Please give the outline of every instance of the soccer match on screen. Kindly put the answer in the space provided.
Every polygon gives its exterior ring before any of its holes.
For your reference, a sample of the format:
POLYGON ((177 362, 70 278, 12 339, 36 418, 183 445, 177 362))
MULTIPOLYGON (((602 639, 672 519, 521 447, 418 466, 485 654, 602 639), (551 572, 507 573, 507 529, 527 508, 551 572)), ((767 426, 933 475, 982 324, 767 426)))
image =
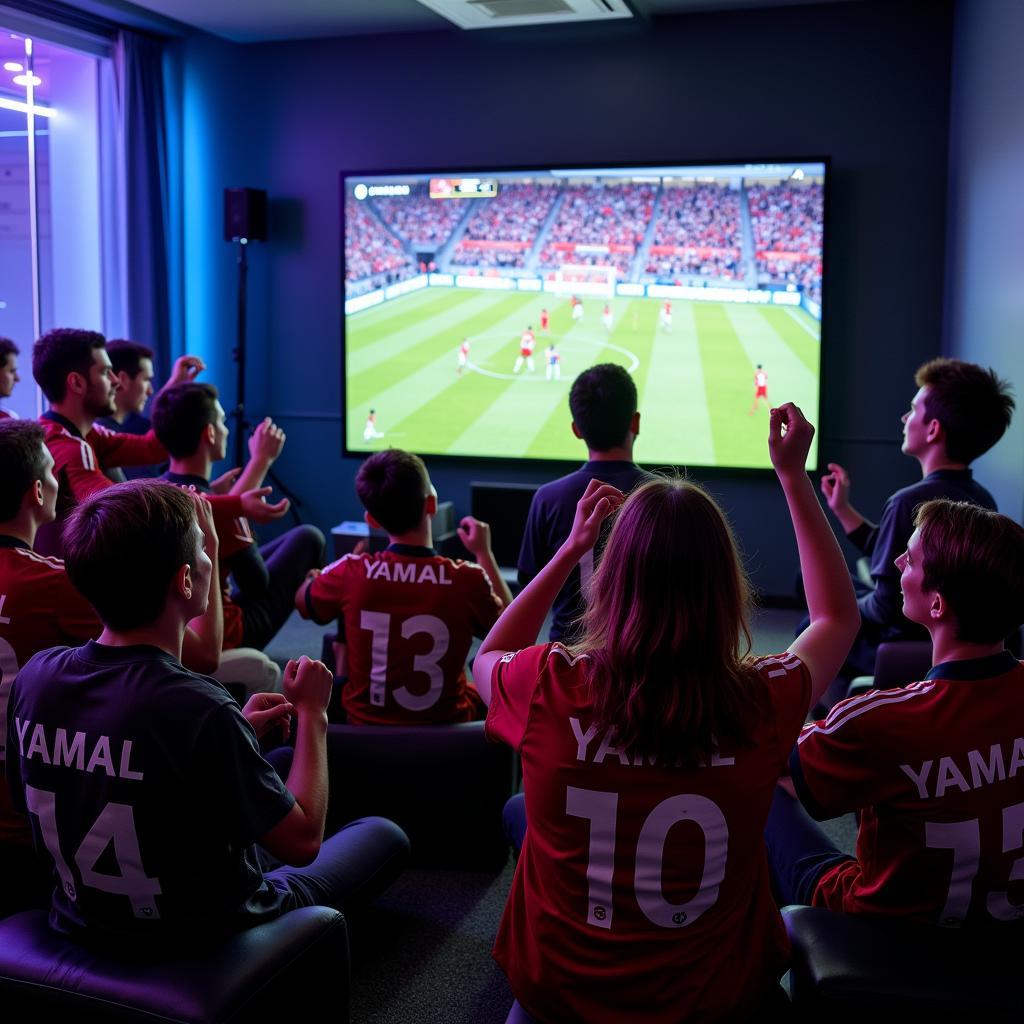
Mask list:
POLYGON ((767 426, 769 406, 793 400, 816 422, 819 409, 825 163, 789 163, 343 176, 345 448, 354 454, 401 446, 418 454, 579 461, 582 450, 569 429, 568 392, 574 377, 597 362, 624 365, 636 381, 642 422, 635 455, 641 464, 768 469, 767 426))

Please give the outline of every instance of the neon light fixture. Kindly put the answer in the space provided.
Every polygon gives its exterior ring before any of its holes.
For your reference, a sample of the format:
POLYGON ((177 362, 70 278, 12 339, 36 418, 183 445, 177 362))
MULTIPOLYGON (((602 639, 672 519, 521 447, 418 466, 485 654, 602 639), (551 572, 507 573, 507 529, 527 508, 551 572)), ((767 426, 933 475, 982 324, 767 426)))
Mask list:
POLYGON ((20 72, 24 70, 23 65, 17 62, 9 61, 3 64, 4 70, 11 72, 20 72))
MULTIPOLYGON (((30 109, 29 104, 23 101, 14 100, 3 97, 0 97, 0 108, 11 110, 23 113, 28 113, 30 109)), ((51 118, 58 116, 55 108, 42 106, 34 103, 31 107, 31 112, 36 115, 51 118)))
POLYGON ((23 86, 31 85, 34 87, 42 84, 41 78, 34 74, 24 73, 15 76, 13 80, 15 84, 23 86))

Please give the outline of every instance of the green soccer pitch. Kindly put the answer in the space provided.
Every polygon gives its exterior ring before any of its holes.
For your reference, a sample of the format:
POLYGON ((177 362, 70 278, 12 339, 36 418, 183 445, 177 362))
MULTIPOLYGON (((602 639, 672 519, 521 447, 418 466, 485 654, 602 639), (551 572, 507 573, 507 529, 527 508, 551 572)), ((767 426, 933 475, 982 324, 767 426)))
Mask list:
MULTIPOLYGON (((636 381, 642 420, 634 455, 646 464, 767 468, 768 405, 761 400, 752 414, 755 366, 760 362, 768 374, 768 396, 773 405, 794 400, 814 423, 818 414, 820 325, 800 308, 672 300, 673 324, 668 333, 658 325, 662 299, 612 299, 613 327, 609 333, 602 321, 604 298, 583 297, 583 321, 572 321, 569 301, 547 294, 428 288, 346 317, 346 417, 348 449, 363 452, 398 446, 420 454, 585 460, 584 446, 571 434, 568 394, 573 378, 592 364, 615 361, 627 367, 636 381), (533 368, 513 375, 521 333, 531 325, 537 338, 533 368), (544 349, 554 340, 561 357, 561 379, 547 381, 544 349), (470 340, 469 364, 458 374, 458 349, 464 337, 470 340), (369 410, 375 410, 375 437, 365 440, 369 410), (540 330, 540 309, 550 311, 549 333, 540 330)), ((816 463, 816 441, 807 464, 816 463)))

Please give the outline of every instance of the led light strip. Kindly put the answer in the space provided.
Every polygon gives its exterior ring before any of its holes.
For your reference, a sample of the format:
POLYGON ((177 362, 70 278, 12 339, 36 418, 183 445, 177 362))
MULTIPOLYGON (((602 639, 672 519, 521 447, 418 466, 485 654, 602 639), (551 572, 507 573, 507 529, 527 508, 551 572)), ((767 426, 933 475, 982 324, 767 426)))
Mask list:
MULTIPOLYGON (((14 100, 3 97, 0 97, 0 108, 7 109, 23 113, 29 113, 29 104, 23 101, 14 100)), ((32 104, 32 112, 37 115, 49 118, 57 117, 57 112, 55 108, 47 107, 36 104, 32 104)))

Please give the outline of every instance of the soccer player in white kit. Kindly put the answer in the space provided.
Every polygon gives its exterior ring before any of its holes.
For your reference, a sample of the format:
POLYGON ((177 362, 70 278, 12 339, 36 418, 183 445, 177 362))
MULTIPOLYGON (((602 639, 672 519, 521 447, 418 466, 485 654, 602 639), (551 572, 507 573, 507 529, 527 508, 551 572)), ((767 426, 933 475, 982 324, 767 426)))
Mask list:
POLYGON ((375 409, 371 408, 369 411, 367 422, 364 428, 363 435, 364 442, 381 438, 385 435, 376 429, 376 416, 375 409))
POLYGON ((571 300, 572 312, 572 318, 574 322, 582 322, 583 316, 583 308, 581 300, 577 296, 573 296, 571 300))
POLYGON ((560 355, 557 351, 555 345, 551 343, 545 351, 546 369, 546 379, 551 380, 560 380, 560 355))
POLYGON ((513 372, 517 375, 520 371, 524 362, 526 363, 528 370, 532 373, 534 369, 533 353, 535 345, 535 337, 532 331, 532 325, 521 335, 520 344, 520 353, 516 360, 513 372))
POLYGON ((610 305, 606 303, 602 313, 602 320, 607 331, 611 332, 613 324, 613 317, 610 305))

